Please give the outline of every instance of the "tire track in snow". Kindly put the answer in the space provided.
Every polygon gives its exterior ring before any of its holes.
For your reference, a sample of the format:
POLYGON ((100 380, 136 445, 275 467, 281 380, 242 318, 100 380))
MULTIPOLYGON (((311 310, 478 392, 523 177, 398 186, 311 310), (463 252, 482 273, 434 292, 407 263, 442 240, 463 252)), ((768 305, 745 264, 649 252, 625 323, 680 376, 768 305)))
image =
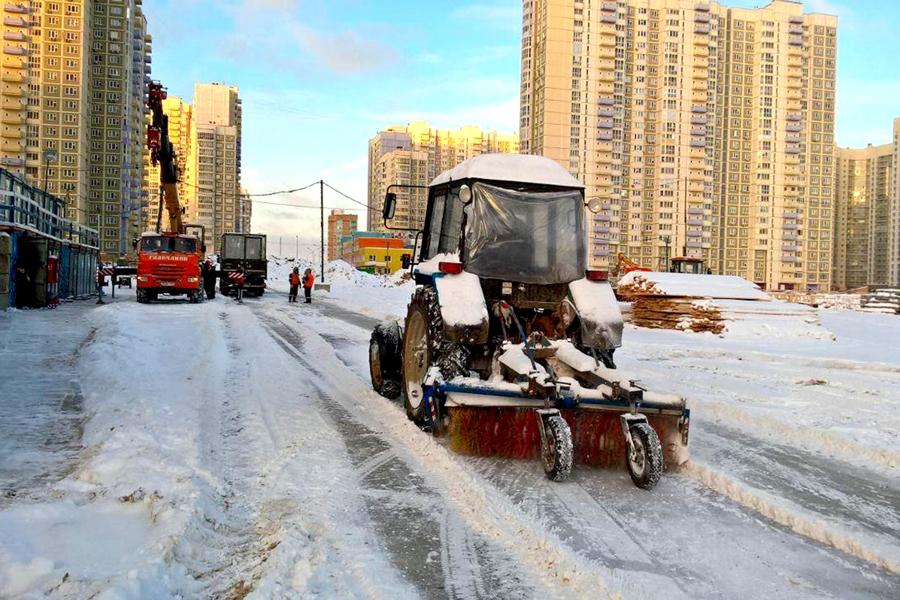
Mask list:
MULTIPOLYGON (((604 562, 604 554, 598 554, 598 549, 594 540, 579 540, 578 532, 591 525, 596 519, 596 515, 583 508, 589 503, 579 502, 566 502, 561 496, 559 505, 550 504, 550 508, 544 507, 545 515, 551 515, 556 524, 555 531, 562 537, 569 536, 566 543, 587 544, 588 549, 580 545, 582 552, 588 552, 588 556, 604 562), (584 514, 583 518, 579 513, 584 514)), ((812 530, 816 528, 802 527, 792 527, 791 524, 799 523, 796 516, 791 517, 786 521, 779 518, 777 511, 771 515, 763 511, 755 510, 759 505, 752 502, 742 502, 739 495, 736 499, 728 493, 711 486, 716 491, 737 502, 742 506, 763 515, 786 529, 842 551, 858 558, 866 559, 866 557, 872 558, 872 554, 865 551, 858 551, 858 545, 851 542, 841 543, 832 531, 824 535, 816 535, 812 530)), ((711 583, 707 583, 706 591, 702 592, 694 587, 697 581, 701 582, 706 579, 701 572, 694 573, 684 572, 685 565, 678 565, 677 567, 668 567, 669 570, 676 568, 685 579, 693 582, 691 595, 717 595, 715 586, 711 583)), ((344 319, 342 315, 331 310, 330 305, 325 313, 333 313, 328 315, 348 322, 353 325, 362 327, 358 323, 344 319)), ((820 593, 825 593, 824 589, 816 587, 815 581, 818 578, 814 575, 808 578, 807 588, 818 589, 820 593)), ((624 530, 629 529, 629 523, 627 519, 617 524, 624 530)), ((590 502, 603 509, 608 514, 612 516, 596 499, 590 502)), ((791 581, 803 581, 803 577, 799 575, 793 575, 791 581)), ((619 568, 627 568, 626 563, 620 563, 619 568)), ((873 564, 879 565, 881 561, 876 558, 873 564)), ((702 479, 692 478, 705 485, 702 479)), ((746 553, 751 553, 753 549, 747 549, 746 553)), ((606 555, 607 561, 612 552, 606 555)), ((651 564, 650 569, 657 568, 651 564)), ((591 498, 589 492, 586 497, 591 498)), ((873 589, 877 589, 876 585, 873 589)))
MULTIPOLYGON (((476 481, 467 481, 471 476, 460 470, 454 463, 439 462, 433 466, 442 470, 451 469, 454 485, 443 490, 439 501, 452 503, 461 522, 478 533, 479 539, 483 539, 478 551, 479 560, 492 568, 493 572, 486 572, 482 569, 483 581, 492 584, 486 591, 488 597, 534 597, 535 591, 521 580, 522 566, 510 562, 509 552, 523 563, 532 565, 531 573, 546 583, 552 582, 554 592, 563 598, 574 592, 580 596, 589 590, 592 597, 606 596, 606 587, 595 567, 568 553, 545 537, 545 532, 538 532, 531 523, 521 520, 518 515, 486 504, 487 499, 482 497, 483 489, 476 481), (498 554, 498 544, 504 549, 498 554)), ((415 437, 399 436, 396 431, 389 434, 408 448, 410 460, 421 459, 421 455, 434 453, 433 442, 406 421, 404 415, 402 429, 416 432, 415 437)), ((309 369, 321 374, 326 381, 337 375, 321 371, 323 365, 313 366, 303 352, 296 350, 292 353, 309 369)), ((299 340, 298 334, 292 329, 301 323, 280 321, 280 317, 290 315, 285 311, 275 309, 280 326, 289 328, 291 336, 299 340)), ((344 391, 346 398, 339 400, 340 404, 356 403, 348 391, 344 391)), ((355 389, 358 385, 355 374, 350 381, 342 381, 344 389, 350 383, 355 389)), ((336 364, 331 366, 347 369, 346 365, 334 357, 336 364)), ((311 339, 318 339, 318 344, 327 344, 315 332, 311 339)), ((365 396, 375 398, 374 393, 363 387, 365 396)), ((264 322, 273 316, 259 315, 264 322)), ((447 551, 451 559, 459 553, 447 551)), ((396 425, 388 425, 389 429, 394 430, 396 425)))

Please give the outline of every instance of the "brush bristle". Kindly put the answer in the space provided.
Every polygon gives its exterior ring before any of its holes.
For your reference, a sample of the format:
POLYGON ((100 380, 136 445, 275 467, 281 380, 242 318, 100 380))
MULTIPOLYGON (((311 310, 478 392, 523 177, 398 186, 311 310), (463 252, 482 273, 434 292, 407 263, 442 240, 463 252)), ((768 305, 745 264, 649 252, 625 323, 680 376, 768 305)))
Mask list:
MULTIPOLYGON (((531 409, 484 407, 455 407, 449 409, 450 423, 447 432, 452 450, 461 454, 483 456, 496 456, 520 459, 537 459, 540 455, 540 435, 535 411, 531 409)), ((624 464, 625 454, 625 442, 618 413, 577 410, 560 410, 572 431, 576 463, 597 466, 620 466, 624 464)), ((684 461, 676 459, 677 445, 665 442, 674 440, 673 432, 677 432, 677 417, 653 416, 648 418, 663 443, 666 465, 677 465, 684 461)))

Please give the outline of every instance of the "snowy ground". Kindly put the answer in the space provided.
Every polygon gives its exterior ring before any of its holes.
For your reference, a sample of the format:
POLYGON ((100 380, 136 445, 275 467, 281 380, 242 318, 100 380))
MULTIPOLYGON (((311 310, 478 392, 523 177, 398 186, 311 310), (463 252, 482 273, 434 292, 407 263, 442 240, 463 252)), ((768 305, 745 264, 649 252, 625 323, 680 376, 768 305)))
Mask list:
POLYGON ((900 317, 820 310, 822 336, 807 327, 770 329, 761 322, 744 323, 722 336, 628 328, 616 361, 650 388, 686 394, 693 412, 690 467, 666 476, 652 493, 636 489, 624 472, 578 468, 569 483, 550 483, 537 463, 457 456, 409 423, 401 407, 371 393, 366 362, 368 336, 376 320, 404 313, 410 286, 337 268, 325 273, 333 292, 315 294, 313 306, 287 304, 285 274, 274 272, 271 293, 240 305, 224 298, 194 306, 177 301, 139 306, 127 290, 113 305, 68 304, 55 311, 0 313, 0 416, 0 597, 121 598, 219 597, 498 598, 596 598, 618 594, 627 598, 895 598, 900 596, 900 361, 895 349, 900 317))

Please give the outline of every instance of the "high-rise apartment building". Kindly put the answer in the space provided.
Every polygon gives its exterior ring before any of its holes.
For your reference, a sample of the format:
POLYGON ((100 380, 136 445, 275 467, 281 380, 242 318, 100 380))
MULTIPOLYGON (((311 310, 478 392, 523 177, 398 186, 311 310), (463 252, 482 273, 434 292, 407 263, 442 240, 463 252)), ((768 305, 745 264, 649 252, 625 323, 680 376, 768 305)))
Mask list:
POLYGON ((332 261, 341 257, 340 241, 343 236, 347 236, 358 230, 358 216, 346 213, 342 210, 335 209, 331 211, 328 217, 327 230, 327 260, 332 261))
POLYGON ((900 118, 895 118, 893 122, 892 151, 893 157, 891 207, 889 221, 889 229, 890 237, 888 254, 890 281, 893 286, 900 286, 900 118))
POLYGON ((18 0, 13 2, 5 2, 0 9, 3 17, 0 27, 3 39, 2 54, 2 76, 0 76, 0 166, 20 177, 25 176, 26 118, 29 77, 29 61, 31 37, 31 23, 29 3, 27 0, 18 0))
MULTIPOLYGON (((385 192, 388 186, 397 183, 425 186, 441 172, 452 167, 469 158, 486 153, 517 153, 519 149, 518 134, 501 134, 494 131, 486 132, 477 127, 468 126, 455 130, 434 129, 426 122, 414 122, 407 125, 391 126, 380 132, 369 141, 368 197, 369 201, 368 222, 370 231, 384 231, 381 213, 385 192)), ((426 189, 397 189, 398 201, 393 225, 413 227, 421 224, 424 219, 427 197, 426 189)))
POLYGON ((621 251, 647 267, 664 269, 675 254, 704 258, 714 272, 743 276, 769 289, 821 290, 830 287, 831 276, 836 16, 804 13, 800 2, 776 0, 758 9, 733 8, 692 0, 629 0, 592 2, 581 0, 523 0, 522 67, 520 127, 522 152, 551 156, 585 183, 588 196, 602 199, 602 211, 590 217, 590 258, 596 266, 609 266, 621 251))
POLYGON ((214 250, 223 233, 237 230, 240 226, 241 119, 242 115, 238 87, 214 83, 197 83, 195 87, 192 107, 190 160, 186 168, 186 182, 196 196, 197 213, 194 222, 205 227, 206 244, 209 252, 214 250))
MULTIPOLYGON (((67 217, 103 231, 98 212, 88 202, 90 155, 89 147, 89 59, 92 25, 86 0, 68 0, 56 2, 30 2, 31 37, 29 45, 29 80, 27 88, 25 173, 28 181, 64 199, 67 206, 67 217)), ((117 213, 114 209, 112 227, 117 227, 117 213)))
MULTIPOLYGON (((90 117, 88 162, 90 171, 88 195, 90 219, 101 231, 101 250, 108 255, 124 255, 132 250, 131 242, 141 226, 143 149, 146 143, 144 125, 146 112, 144 98, 149 61, 150 41, 142 8, 142 0, 92 0, 89 4, 93 11, 89 17, 92 31, 89 50, 90 61, 89 92, 90 117)), ((56 3, 43 2, 48 8, 56 3)))
POLYGON ((885 285, 891 283, 890 260, 892 235, 890 228, 893 194, 894 143, 857 149, 837 148, 837 170, 835 203, 833 284, 835 288, 841 290, 861 287, 867 285, 885 285))
POLYGON ((252 200, 247 190, 242 188, 240 198, 239 217, 238 221, 239 227, 236 231, 243 233, 251 233, 252 211, 252 200))

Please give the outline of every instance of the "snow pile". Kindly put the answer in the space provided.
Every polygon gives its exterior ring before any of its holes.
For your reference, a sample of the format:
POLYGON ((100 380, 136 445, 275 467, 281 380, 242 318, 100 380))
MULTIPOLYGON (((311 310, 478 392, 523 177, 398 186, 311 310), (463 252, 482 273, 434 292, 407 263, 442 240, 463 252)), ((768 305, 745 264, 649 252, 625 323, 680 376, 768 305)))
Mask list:
POLYGON ((845 294, 836 293, 832 294, 816 294, 815 301, 819 308, 832 309, 859 310, 860 306, 861 295, 857 294, 845 294))
POLYGON ((488 313, 479 278, 473 274, 464 272, 454 275, 447 275, 435 278, 435 283, 441 308, 441 313, 445 323, 451 326, 478 326, 488 321, 488 313))
POLYGON ((771 300, 771 297, 754 284, 740 277, 734 276, 632 271, 626 274, 618 281, 617 291, 632 296, 657 296, 757 300, 771 300))

